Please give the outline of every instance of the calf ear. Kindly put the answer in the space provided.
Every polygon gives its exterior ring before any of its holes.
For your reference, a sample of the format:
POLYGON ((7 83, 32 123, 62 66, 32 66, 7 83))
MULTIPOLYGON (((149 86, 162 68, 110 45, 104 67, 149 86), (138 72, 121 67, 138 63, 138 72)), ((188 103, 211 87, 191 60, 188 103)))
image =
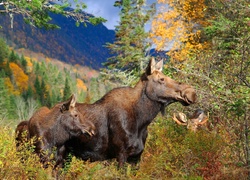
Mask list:
POLYGON ((70 102, 70 107, 74 108, 76 103, 76 98, 74 94, 72 94, 70 102))
POLYGON ((61 111, 62 112, 70 109, 70 107, 73 108, 75 107, 76 99, 75 95, 73 93, 70 98, 64 103, 63 104, 61 108, 60 107, 61 111))

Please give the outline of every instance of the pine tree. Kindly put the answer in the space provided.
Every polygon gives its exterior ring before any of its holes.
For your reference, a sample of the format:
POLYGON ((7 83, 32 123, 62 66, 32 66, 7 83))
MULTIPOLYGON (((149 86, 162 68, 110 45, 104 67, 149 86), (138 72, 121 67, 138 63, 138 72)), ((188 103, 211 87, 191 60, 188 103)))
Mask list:
POLYGON ((71 88, 70 87, 68 78, 66 78, 65 83, 64 89, 63 92, 63 100, 66 100, 70 97, 71 93, 71 88))
POLYGON ((6 87, 5 89, 4 78, 0 78, 0 120, 2 120, 6 118, 7 116, 8 118, 8 109, 5 107, 8 107, 9 101, 9 96, 7 92, 7 91, 6 87))
POLYGON ((17 62, 18 57, 17 56, 14 51, 15 50, 12 50, 9 56, 9 62, 17 62))
POLYGON ((105 65, 110 69, 115 68, 132 72, 136 75, 140 74, 143 67, 142 66, 143 62, 147 59, 145 58, 147 50, 150 46, 150 42, 147 42, 148 34, 145 30, 145 23, 149 21, 156 9, 153 4, 149 9, 145 10, 145 0, 121 0, 116 2, 114 6, 121 8, 120 19, 120 24, 116 28, 115 33, 116 31, 116 38, 113 44, 109 43, 106 45, 110 50, 114 57, 109 58, 107 63, 105 65))
POLYGON ((3 66, 6 76, 11 78, 12 74, 12 71, 9 65, 9 61, 7 61, 6 65, 3 66))
POLYGON ((27 67, 27 62, 23 55, 22 54, 20 61, 21 59, 21 64, 25 71, 26 71, 27 67))
POLYGON ((0 68, 1 70, 1 66, 3 63, 5 58, 7 58, 8 54, 8 48, 5 42, 1 37, 0 40, 0 68))
POLYGON ((46 85, 44 79, 42 79, 41 86, 41 88, 40 101, 42 105, 46 105, 46 101, 47 97, 45 96, 49 93, 47 93, 46 85))
POLYGON ((35 98, 38 100, 40 100, 41 92, 41 87, 40 82, 38 77, 37 75, 35 81, 34 85, 36 92, 35 98))
POLYGON ((33 96, 33 91, 31 86, 29 83, 28 87, 27 92, 26 90, 23 94, 23 97, 25 100, 26 101, 30 98, 34 97, 33 96))

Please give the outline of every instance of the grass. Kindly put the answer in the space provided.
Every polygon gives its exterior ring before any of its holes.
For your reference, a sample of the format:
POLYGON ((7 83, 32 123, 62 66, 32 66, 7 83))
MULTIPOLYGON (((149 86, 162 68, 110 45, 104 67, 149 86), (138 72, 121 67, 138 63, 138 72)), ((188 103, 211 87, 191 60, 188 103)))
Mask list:
POLYGON ((23 146, 20 152, 16 152, 15 141, 15 133, 13 127, 5 126, 0 126, 0 179, 40 179, 81 179, 85 180, 100 179, 169 179, 193 179, 197 180, 202 179, 247 179, 247 173, 244 167, 237 166, 237 160, 234 153, 228 145, 226 137, 223 133, 209 133, 205 131, 201 131, 195 134, 188 131, 182 126, 178 126, 173 122, 165 118, 159 117, 156 121, 149 126, 149 134, 144 152, 138 170, 128 164, 122 169, 117 169, 117 162, 114 160, 99 162, 89 162, 83 161, 74 157, 68 157, 72 161, 67 161, 65 167, 59 170, 60 173, 56 174, 52 169, 53 163, 46 169, 42 168, 38 158, 34 152, 34 148, 29 148, 28 144, 23 146))

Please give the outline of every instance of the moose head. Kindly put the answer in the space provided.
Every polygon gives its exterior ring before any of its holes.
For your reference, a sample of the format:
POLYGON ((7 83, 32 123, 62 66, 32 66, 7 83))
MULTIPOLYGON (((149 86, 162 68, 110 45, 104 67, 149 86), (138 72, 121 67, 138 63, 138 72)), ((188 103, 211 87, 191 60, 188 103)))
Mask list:
POLYGON ((146 93, 150 100, 161 102, 164 106, 164 107, 170 104, 175 102, 179 102, 183 104, 182 105, 186 106, 192 104, 196 102, 196 93, 194 89, 189 85, 178 82, 165 75, 161 72, 163 68, 163 60, 162 60, 157 63, 156 63, 154 58, 152 58, 146 71, 146 77, 148 81, 146 88, 146 93))
POLYGON ((60 118, 63 119, 64 123, 61 124, 65 127, 63 128, 70 130, 68 131, 71 135, 72 136, 76 136, 81 134, 86 134, 90 136, 92 136, 95 134, 94 130, 95 128, 91 121, 84 121, 83 118, 82 114, 79 112, 75 106, 76 104, 76 98, 74 94, 72 94, 72 96, 65 102, 64 102, 60 108, 61 113, 62 113, 60 118), (80 123, 83 122, 85 123, 80 123))

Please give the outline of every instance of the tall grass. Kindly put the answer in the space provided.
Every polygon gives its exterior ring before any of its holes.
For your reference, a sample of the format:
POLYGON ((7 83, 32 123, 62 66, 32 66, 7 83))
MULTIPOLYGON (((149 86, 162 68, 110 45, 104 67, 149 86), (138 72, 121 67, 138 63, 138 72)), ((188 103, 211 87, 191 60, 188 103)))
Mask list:
POLYGON ((178 126, 168 118, 159 116, 149 127, 149 134, 146 145, 139 167, 134 167, 128 164, 124 168, 118 169, 116 160, 111 160, 100 162, 85 162, 72 156, 69 156, 64 168, 53 172, 53 161, 48 168, 44 169, 40 163, 38 157, 34 152, 34 148, 29 144, 25 144, 17 151, 15 145, 15 134, 13 128, 6 126, 0 126, 0 179, 57 179, 136 179, 225 179, 246 179, 247 175, 245 169, 233 163, 234 153, 228 144, 228 136, 224 131, 217 132, 200 131, 195 134, 189 131, 183 126, 178 126))

